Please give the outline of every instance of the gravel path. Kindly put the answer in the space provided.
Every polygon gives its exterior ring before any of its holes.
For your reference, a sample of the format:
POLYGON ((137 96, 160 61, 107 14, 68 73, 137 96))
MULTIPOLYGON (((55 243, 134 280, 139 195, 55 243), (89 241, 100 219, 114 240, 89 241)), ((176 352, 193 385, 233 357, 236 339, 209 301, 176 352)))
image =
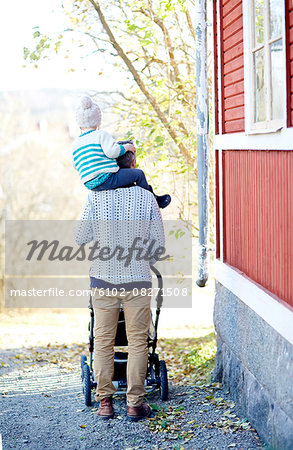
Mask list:
POLYGON ((96 417, 97 403, 90 407, 84 406, 81 388, 79 363, 69 365, 63 362, 62 358, 56 360, 56 354, 50 358, 30 359, 30 350, 20 349, 0 353, 2 364, 0 382, 0 431, 2 435, 3 449, 50 449, 54 450, 65 449, 179 449, 248 449, 265 448, 256 433, 241 415, 227 393, 217 386, 170 386, 170 400, 162 403, 157 392, 148 395, 148 400, 154 409, 153 418, 137 423, 129 422, 126 417, 126 405, 124 396, 116 396, 114 406, 116 415, 114 420, 101 421, 96 417))

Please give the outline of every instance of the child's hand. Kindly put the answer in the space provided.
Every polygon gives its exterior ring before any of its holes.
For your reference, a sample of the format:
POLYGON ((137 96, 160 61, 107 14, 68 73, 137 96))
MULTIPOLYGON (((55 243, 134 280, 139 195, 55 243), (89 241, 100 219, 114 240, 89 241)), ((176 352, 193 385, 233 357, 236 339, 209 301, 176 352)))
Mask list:
POLYGON ((128 144, 124 144, 124 147, 126 152, 129 151, 133 153, 134 155, 136 151, 136 150, 134 146, 132 144, 126 143, 128 144))

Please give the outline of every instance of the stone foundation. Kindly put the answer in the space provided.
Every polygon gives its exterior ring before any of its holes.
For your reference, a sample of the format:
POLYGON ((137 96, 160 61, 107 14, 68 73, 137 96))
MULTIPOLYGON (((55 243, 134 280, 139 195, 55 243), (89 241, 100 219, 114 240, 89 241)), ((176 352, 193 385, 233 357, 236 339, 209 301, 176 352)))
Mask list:
POLYGON ((232 396, 263 440, 272 448, 276 450, 293 450, 293 346, 280 335, 244 303, 221 284, 217 282, 214 312, 214 319, 217 335, 217 353, 214 372, 214 380, 223 383, 229 390, 232 396))

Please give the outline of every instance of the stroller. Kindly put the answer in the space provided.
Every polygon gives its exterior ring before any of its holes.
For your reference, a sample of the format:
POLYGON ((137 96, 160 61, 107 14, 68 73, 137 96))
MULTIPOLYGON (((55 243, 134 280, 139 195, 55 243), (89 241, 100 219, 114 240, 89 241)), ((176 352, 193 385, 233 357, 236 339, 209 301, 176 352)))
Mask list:
MULTIPOLYGON (((155 323, 151 320, 150 329, 148 339, 148 360, 146 377, 145 382, 145 389, 148 394, 156 389, 160 389, 160 397, 162 401, 168 400, 168 383, 167 370, 165 361, 161 360, 156 352, 157 340, 157 331, 160 312, 163 301, 163 297, 162 293, 163 283, 162 277, 160 273, 154 266, 150 267, 157 277, 158 285, 158 293, 156 297, 156 312, 155 323)), ((81 355, 81 373, 83 393, 86 406, 91 406, 92 402, 92 391, 96 388, 97 384, 94 373, 93 366, 94 336, 94 312, 91 297, 89 307, 90 311, 89 334, 89 365, 85 355, 81 355)), ((116 388, 116 394, 126 394, 127 386, 126 371, 128 356, 128 352, 114 351, 114 372, 113 383, 116 388)), ((124 347, 128 345, 126 333, 125 321, 123 309, 121 308, 119 313, 118 324, 115 342, 115 347, 124 347)))

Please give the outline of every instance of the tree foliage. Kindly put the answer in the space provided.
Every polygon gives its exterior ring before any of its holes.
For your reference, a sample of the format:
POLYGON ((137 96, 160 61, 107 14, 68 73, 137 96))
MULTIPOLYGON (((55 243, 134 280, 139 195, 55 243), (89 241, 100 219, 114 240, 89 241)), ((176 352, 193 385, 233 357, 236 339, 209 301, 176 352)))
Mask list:
MULTIPOLYGON (((185 219, 193 219, 195 231, 197 229, 196 136, 195 40, 195 32, 192 22, 192 0, 66 0, 63 6, 70 23, 67 29, 58 31, 55 36, 44 35, 37 26, 34 32, 36 43, 34 50, 24 49, 25 58, 37 64, 39 59, 46 57, 52 52, 64 52, 65 57, 71 52, 84 48, 84 56, 88 55, 89 49, 88 44, 92 44, 92 54, 97 53, 97 97, 101 96, 99 75, 103 74, 103 68, 100 63, 101 58, 118 73, 117 80, 121 75, 121 84, 115 86, 111 92, 106 93, 114 111, 118 113, 120 118, 117 131, 121 137, 135 138, 138 158, 138 162, 154 185, 167 185, 177 198, 179 217, 185 219)), ((210 188, 211 212, 213 205, 213 184, 210 180, 210 188)), ((213 214, 211 214, 211 225, 213 228, 213 214)))
MULTIPOLYGON (((130 133, 147 139, 143 147, 148 154, 153 149, 162 161, 168 157, 180 158, 179 169, 185 170, 188 166, 194 168, 196 142, 195 133, 195 73, 194 44, 195 34, 186 0, 145 0, 141 1, 125 0, 119 1, 71 0, 64 5, 66 12, 70 18, 72 26, 66 30, 81 33, 93 42, 97 52, 106 53, 109 61, 119 70, 125 70, 131 81, 127 92, 116 92, 121 95, 118 111, 127 117, 130 133)), ((32 51, 24 49, 25 57, 34 62, 47 54, 48 50, 58 51, 63 41, 63 34, 53 37, 44 36, 37 30, 33 32, 36 40, 36 48, 32 51)))

